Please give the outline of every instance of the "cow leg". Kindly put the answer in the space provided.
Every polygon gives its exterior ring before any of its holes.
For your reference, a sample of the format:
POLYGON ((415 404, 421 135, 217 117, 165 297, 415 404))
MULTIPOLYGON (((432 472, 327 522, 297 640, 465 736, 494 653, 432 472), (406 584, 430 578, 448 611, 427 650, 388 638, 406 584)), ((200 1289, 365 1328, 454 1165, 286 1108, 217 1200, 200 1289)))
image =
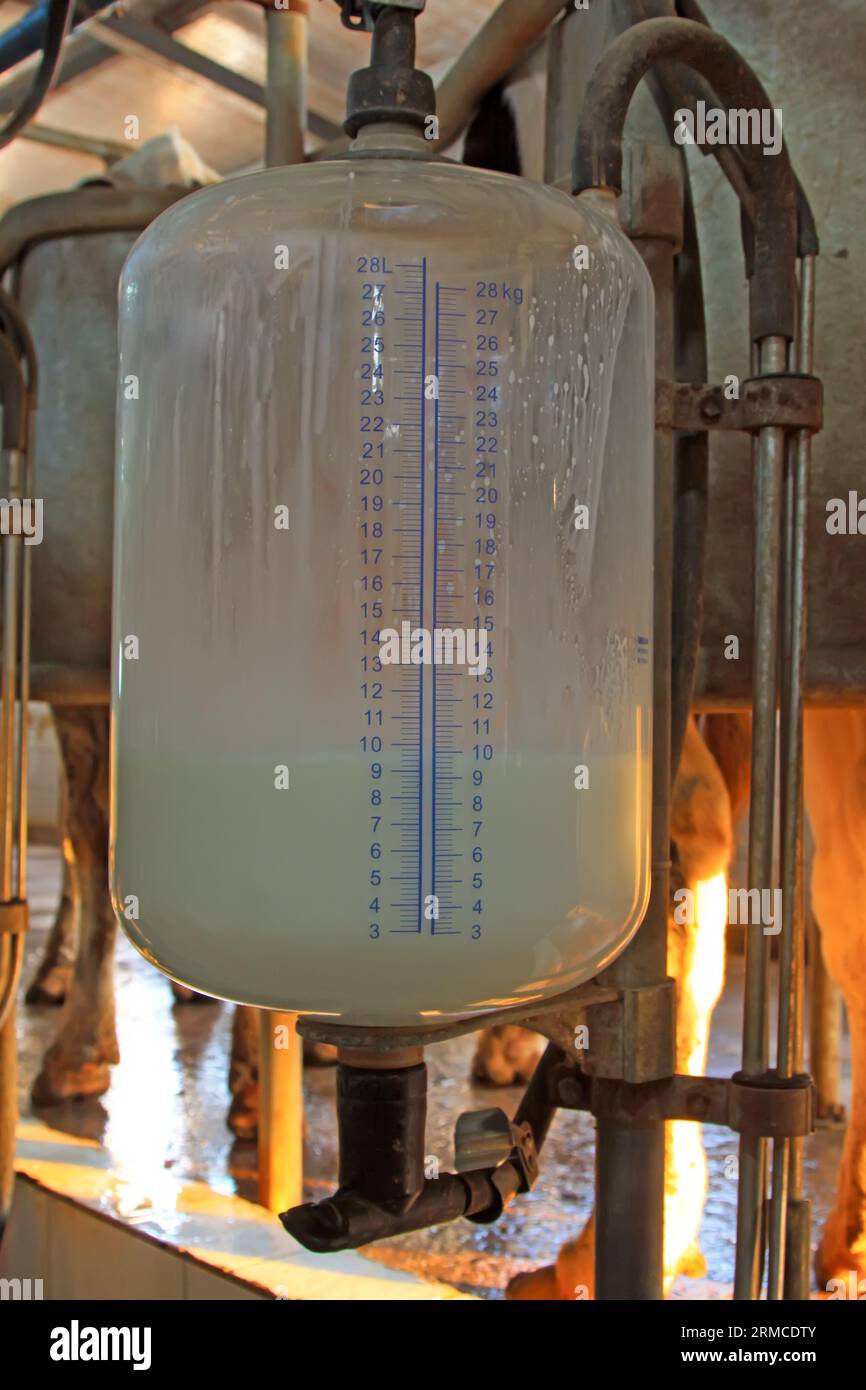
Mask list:
POLYGON ((847 1007, 852 1051, 852 1105, 845 1138, 834 1207, 825 1228, 816 1258, 816 1276, 821 1287, 852 1272, 866 1279, 866 910, 866 710, 809 710, 805 722, 806 799, 814 839, 812 902, 821 933, 826 968, 841 990, 847 1007))
MULTIPOLYGON (((259 1029, 257 1009, 238 1005, 233 1018, 229 1076, 229 1087, 232 1098, 226 1121, 230 1130, 240 1139, 256 1139, 258 1130, 259 1110, 259 1029)), ((303 1060, 305 1066, 327 1066, 336 1064, 337 1051, 335 1046, 303 1039, 303 1060)))
POLYGON ((229 1077, 229 1087, 232 1099, 227 1118, 227 1125, 237 1137, 243 1139, 255 1139, 258 1126, 258 1055, 259 1043, 257 1010, 239 1004, 235 1009, 233 1017, 229 1077))
MULTIPOLYGON (((702 1074, 705 1070, 710 1020, 724 981, 725 876, 732 853, 730 798, 719 768, 691 718, 687 728, 680 768, 673 791, 671 825, 681 882, 696 895, 697 919, 687 922, 670 921, 668 939, 668 971, 675 978, 677 1011, 676 1066, 679 1073, 702 1074), (698 884, 712 884, 712 888, 699 891, 698 884)), ((706 1192, 707 1166, 698 1125, 686 1122, 674 1122, 666 1126, 664 1257, 664 1278, 666 1290, 678 1273, 699 1274, 705 1269, 696 1241, 706 1192)), ((524 1300, 574 1300, 594 1295, 594 1219, 592 1215, 578 1239, 563 1246, 554 1266, 517 1276, 508 1287, 508 1298, 524 1300)))
POLYGON ((62 839, 63 865, 63 876, 60 902, 48 941, 36 974, 25 995, 25 1004, 58 1006, 64 1003, 71 984, 77 951, 80 907, 77 873, 72 842, 68 833, 64 832, 62 839))
POLYGON ((54 713, 68 789, 67 827, 77 868, 80 899, 80 939, 73 978, 57 1037, 46 1054, 32 1093, 34 1104, 45 1105, 75 1098, 102 1094, 110 1084, 110 1065, 119 1060, 115 1028, 113 962, 116 922, 110 901, 108 884, 109 714, 107 707, 56 707, 54 713))

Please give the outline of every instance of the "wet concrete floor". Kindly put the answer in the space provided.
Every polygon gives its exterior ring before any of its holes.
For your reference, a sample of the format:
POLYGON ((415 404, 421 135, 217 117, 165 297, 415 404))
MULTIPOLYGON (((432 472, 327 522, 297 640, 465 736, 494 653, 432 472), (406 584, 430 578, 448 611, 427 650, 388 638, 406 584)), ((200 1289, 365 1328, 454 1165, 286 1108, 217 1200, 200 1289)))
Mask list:
MULTIPOLYGON (((121 938, 116 963, 118 1033, 121 1057, 108 1092, 98 1101, 71 1103, 37 1112, 42 1120, 60 1131, 99 1140, 106 1147, 116 1168, 134 1180, 137 1189, 158 1188, 161 1174, 205 1181, 215 1189, 255 1199, 256 1145, 236 1142, 226 1127, 231 1007, 221 1004, 175 1006, 168 982, 121 938)), ((552 1261, 563 1241, 578 1233, 591 1207, 593 1179, 593 1120, 584 1114, 559 1113, 544 1147, 541 1177, 532 1193, 518 1199, 501 1222, 488 1228, 461 1222, 396 1239, 377 1251, 377 1258, 493 1299, 500 1298, 511 1275, 552 1261)), ((43 1052, 58 1028, 58 1010, 23 1006, 23 991, 35 971, 55 911, 60 881, 60 857, 52 848, 31 849, 30 897, 32 915, 19 1016, 22 1061, 19 1078, 22 1114, 33 1113, 28 1094, 43 1052)), ((522 1094, 519 1087, 492 1090, 469 1083, 473 1036, 436 1045, 427 1052, 430 1086, 427 1152, 451 1168, 453 1124, 461 1111, 499 1105, 512 1114, 522 1094)), ((709 1192, 700 1237, 709 1272, 705 1281, 679 1280, 673 1294, 685 1298, 724 1297, 733 1279, 736 1181, 725 1174, 736 1151, 736 1137, 723 1129, 703 1127, 709 1166, 709 1192)), ((317 1199, 334 1187, 337 1166, 333 1069, 308 1069, 305 1075, 306 1128, 304 1154, 306 1199, 317 1199)), ((813 1203, 813 1240, 816 1244, 832 1198, 844 1132, 839 1127, 822 1129, 806 1143, 806 1184, 813 1203)), ((738 1068, 743 965, 737 958, 729 962, 727 986, 713 1023, 709 1072, 728 1076, 738 1068)), ((846 1059, 846 1102, 850 1081, 846 1059)))

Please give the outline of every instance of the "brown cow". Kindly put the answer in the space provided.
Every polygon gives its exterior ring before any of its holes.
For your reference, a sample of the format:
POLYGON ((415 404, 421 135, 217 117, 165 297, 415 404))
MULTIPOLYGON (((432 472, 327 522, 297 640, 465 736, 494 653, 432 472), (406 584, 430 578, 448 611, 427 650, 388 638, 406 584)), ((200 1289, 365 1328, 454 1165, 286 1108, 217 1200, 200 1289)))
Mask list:
MULTIPOLYGON (((847 1005, 852 1049, 852 1102, 833 1212, 828 1219, 816 1258, 816 1278, 822 1288, 835 1279, 847 1280, 850 1270, 866 1278, 866 915, 861 907, 866 895, 866 710, 808 710, 805 720, 805 794, 813 841, 811 898, 828 970, 839 986, 847 1005)), ((672 827, 684 884, 714 883, 728 868, 732 850, 732 829, 749 800, 750 728, 747 716, 717 715, 704 720, 705 741, 691 720, 673 798, 672 827)), ((724 896, 710 893, 694 927, 671 926, 667 965, 677 984, 677 1069, 694 1074, 704 1071, 710 1020, 724 977, 724 896)), ((706 1184, 706 1165, 697 1125, 673 1123, 669 1126, 666 1168, 664 1271, 666 1290, 678 1272, 695 1274, 703 1269, 696 1242, 706 1184)), ((593 1284, 593 1217, 578 1238, 562 1247, 555 1265, 515 1278, 508 1291, 512 1299, 573 1299, 579 1290, 591 1295, 593 1284)), ((519 1057, 521 1075, 531 1070, 531 1055, 538 1056, 538 1043, 525 1033, 508 1038, 511 1057, 519 1057)), ((490 1076, 507 1081, 509 1068, 502 1049, 482 1064, 490 1076)))

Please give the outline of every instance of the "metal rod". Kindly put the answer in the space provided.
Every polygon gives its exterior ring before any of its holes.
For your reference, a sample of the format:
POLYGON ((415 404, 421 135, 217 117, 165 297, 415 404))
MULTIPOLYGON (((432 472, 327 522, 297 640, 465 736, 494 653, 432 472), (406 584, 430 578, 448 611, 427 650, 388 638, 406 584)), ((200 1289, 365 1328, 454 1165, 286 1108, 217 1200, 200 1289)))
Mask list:
POLYGON ((597 1125, 596 1154, 596 1300, 659 1300, 662 1296, 661 1252, 663 1243, 664 1200, 664 1123, 652 1121, 623 1121, 600 1118, 597 1125), (634 1202, 631 1198, 636 1189, 651 1200, 634 1202), (604 1252, 619 1251, 619 1258, 606 1258, 604 1252))
MULTIPOLYGON (((787 897, 790 891, 790 948, 783 954, 780 978, 779 1067, 790 1066, 789 1076, 803 1071, 804 1055, 806 919, 805 908, 804 838, 803 710, 807 633, 808 556, 807 551, 809 493, 812 440, 807 430, 797 433, 794 450, 794 505, 792 517, 792 604, 790 612, 790 649, 788 727, 789 762, 783 771, 787 783, 786 818, 783 822, 783 922, 787 897)), ((790 1160, 788 1201, 785 1206, 787 1257, 783 1263, 783 1297, 802 1301, 809 1297, 810 1204, 803 1196, 803 1139, 789 1140, 790 1160)), ((813 371, 816 257, 811 255, 802 258, 796 368, 807 374, 813 371)))
MULTIPOLYGON (((22 549, 20 661, 17 739, 17 761, 16 772, 18 811, 18 838, 15 893, 17 899, 22 900, 26 897, 28 830, 28 751, 31 641, 32 579, 32 547, 25 544, 22 549)), ((35 507, 35 471, 32 447, 33 431, 31 423, 27 436, 31 444, 24 461, 24 495, 35 507)))
MULTIPOLYGON (((260 1204, 278 1213, 300 1204, 303 1196, 303 1045, 297 1030, 296 1015, 263 1010, 259 1011, 258 1190, 260 1204)), ((266 13, 267 64, 266 165, 303 162, 306 94, 307 20, 305 0, 291 0, 294 10, 266 13)))
MULTIPOLYGON (((0 726, 0 755, 4 759, 0 776, 0 899, 8 903, 13 895, 13 862, 15 795, 15 708, 19 638, 20 566, 21 536, 11 532, 3 540, 3 624, 2 657, 2 722, 0 726)), ((21 459, 18 450, 5 450, 8 482, 7 495, 10 501, 21 498, 21 459)))
MULTIPOLYGON (((748 870, 749 889, 769 889, 772 883, 780 585, 780 565, 785 433, 779 427, 766 427, 757 438, 754 487, 754 551, 753 724, 748 870)), ((766 1178, 766 1142, 762 1139, 744 1135, 740 1141, 736 1263, 734 1298, 752 1300, 758 1296, 762 1258, 762 1231, 766 1178)), ((768 1067, 768 940, 759 921, 747 931, 742 1066, 745 1075, 758 1076, 768 1067)), ((760 373, 784 371, 787 365, 787 339, 774 335, 758 343, 760 373)))
POLYGON ((303 1111, 302 1048, 294 1015, 262 1010, 259 1014, 259 1077, 258 1188, 259 1202, 270 1211, 279 1213, 302 1202, 303 1178, 303 1111))
POLYGON ((437 87, 437 110, 439 121, 439 145, 444 148, 455 139, 468 122, 482 97, 523 59, 565 8, 561 0, 503 0, 463 51, 437 87))
POLYGON ((109 165, 127 157, 136 147, 135 142, 123 142, 107 140, 55 128, 42 123, 32 122, 20 133, 22 139, 94 157, 109 165))
POLYGON ((268 167, 304 162, 307 114, 308 26, 307 0, 288 0, 288 8, 279 10, 270 8, 266 10, 266 38, 267 66, 265 90, 266 104, 266 141, 265 162, 268 167))

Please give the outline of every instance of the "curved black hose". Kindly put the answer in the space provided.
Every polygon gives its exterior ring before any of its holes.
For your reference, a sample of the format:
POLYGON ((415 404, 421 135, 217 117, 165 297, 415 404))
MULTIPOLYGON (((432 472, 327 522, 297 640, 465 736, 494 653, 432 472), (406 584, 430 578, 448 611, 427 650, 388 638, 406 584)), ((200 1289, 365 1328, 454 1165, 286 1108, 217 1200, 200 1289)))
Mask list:
POLYGON ((50 0, 46 24, 42 58, 31 88, 18 108, 0 130, 0 150, 9 144, 29 122, 37 112, 54 81, 58 71, 61 51, 74 9, 74 0, 50 0))
POLYGON ((18 357, 24 359, 27 364, 27 389, 31 408, 35 406, 38 392, 38 363, 34 341, 20 307, 9 292, 0 287, 0 332, 11 340, 18 357))
MULTIPOLYGON (((796 190, 798 239, 797 252, 799 258, 819 254, 819 240, 816 223, 810 202, 795 172, 794 174, 796 190)), ((714 32, 713 27, 697 0, 675 0, 676 11, 683 18, 700 24, 714 32)), ((765 90, 756 77, 762 94, 762 106, 769 108, 771 103, 765 90)), ((747 261, 750 257, 751 248, 747 245, 747 261)), ((716 100, 710 104, 719 105, 716 100)))
POLYGON ((0 403, 2 407, 2 434, 0 440, 3 450, 17 450, 25 453, 27 444, 27 391, 22 377, 19 359, 9 339, 0 334, 0 403))
MULTIPOLYGON (((622 191, 622 138, 626 115, 638 84, 658 63, 684 63, 709 80, 729 107, 761 108, 765 96, 751 68, 723 36, 698 23, 683 19, 656 18, 626 29, 606 50, 589 83, 575 148, 573 191, 594 187, 622 191)), ((797 238, 795 184, 787 152, 784 146, 773 160, 765 159, 760 147, 744 145, 740 153, 755 195, 753 291, 751 295, 751 331, 754 341, 777 335, 791 341, 795 337, 797 317, 797 291, 795 269, 797 238)))

